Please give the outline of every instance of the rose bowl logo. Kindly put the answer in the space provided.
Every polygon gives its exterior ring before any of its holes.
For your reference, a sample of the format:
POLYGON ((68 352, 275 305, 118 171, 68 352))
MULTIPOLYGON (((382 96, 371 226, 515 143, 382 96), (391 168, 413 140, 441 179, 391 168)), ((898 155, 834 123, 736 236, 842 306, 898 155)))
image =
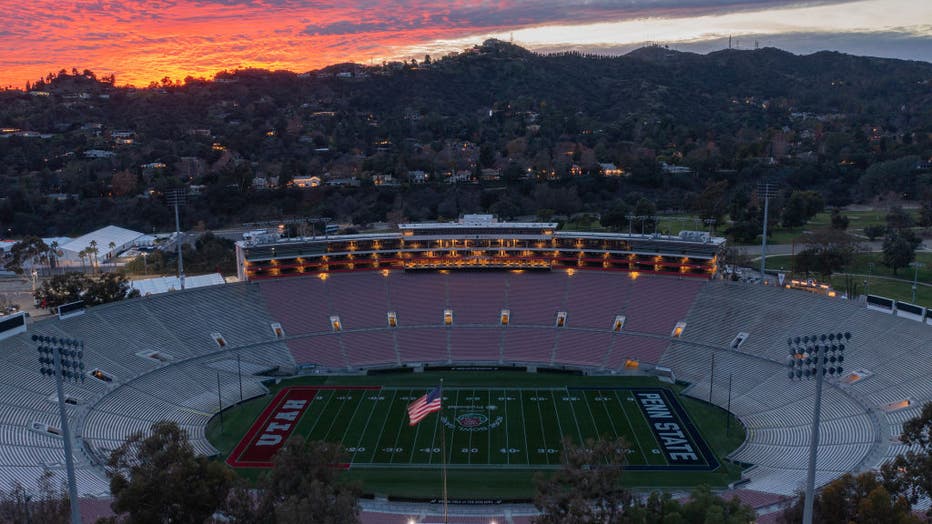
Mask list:
POLYGON ((468 428, 472 428, 480 426, 484 424, 488 421, 488 417, 482 414, 476 413, 466 413, 456 417, 456 421, 461 427, 468 428))

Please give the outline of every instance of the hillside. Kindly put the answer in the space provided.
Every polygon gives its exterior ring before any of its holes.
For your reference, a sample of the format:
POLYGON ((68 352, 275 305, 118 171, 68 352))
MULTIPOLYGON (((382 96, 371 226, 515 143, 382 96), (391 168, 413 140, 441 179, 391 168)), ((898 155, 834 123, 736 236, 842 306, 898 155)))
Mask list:
POLYGON ((148 230, 168 222, 160 203, 137 200, 177 185, 195 185, 203 198, 192 204, 192 216, 210 226, 292 214, 327 214, 346 221, 379 221, 392 211, 420 219, 472 211, 491 210, 504 214, 532 214, 543 208, 561 213, 604 212, 620 197, 632 205, 643 195, 663 208, 690 208, 691 199, 711 182, 726 181, 725 204, 764 176, 786 181, 785 191, 816 189, 830 205, 872 200, 880 189, 917 199, 929 192, 928 162, 914 161, 920 177, 889 175, 862 182, 870 166, 903 158, 928 159, 932 156, 932 64, 825 52, 801 56, 770 48, 751 51, 727 50, 701 55, 650 46, 622 56, 540 55, 501 41, 491 41, 443 58, 372 66, 341 64, 305 73, 251 69, 220 74, 214 79, 166 80, 142 89, 120 87, 113 78, 97 79, 91 71, 51 74, 26 92, 0 91, 0 225, 15 232, 62 233, 116 220, 148 230), (361 188, 322 189, 316 193, 286 191, 293 178, 312 175, 361 188), (600 175, 609 162, 629 175, 621 179, 584 181, 573 175, 600 175), (366 190, 378 177, 390 175, 397 189, 366 190), (554 200, 544 194, 572 187, 578 197, 554 200), (508 188, 491 196, 481 190, 490 184, 508 188), (63 208, 74 214, 69 221, 58 218, 63 208), (458 189, 454 181, 477 183, 458 189))

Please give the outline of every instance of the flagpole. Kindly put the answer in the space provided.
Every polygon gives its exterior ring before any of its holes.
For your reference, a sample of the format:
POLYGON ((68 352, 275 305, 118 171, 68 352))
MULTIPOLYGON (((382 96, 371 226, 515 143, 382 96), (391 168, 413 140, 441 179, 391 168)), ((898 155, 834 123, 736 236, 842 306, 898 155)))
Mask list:
MULTIPOLYGON (((444 524, 448 524, 448 507, 447 484, 446 452, 445 445, 445 427, 440 420, 441 428, 442 463, 442 488, 443 510, 443 520, 444 524)), ((443 402, 443 377, 440 380, 440 391, 441 409, 438 414, 438 418, 442 418, 443 402)))

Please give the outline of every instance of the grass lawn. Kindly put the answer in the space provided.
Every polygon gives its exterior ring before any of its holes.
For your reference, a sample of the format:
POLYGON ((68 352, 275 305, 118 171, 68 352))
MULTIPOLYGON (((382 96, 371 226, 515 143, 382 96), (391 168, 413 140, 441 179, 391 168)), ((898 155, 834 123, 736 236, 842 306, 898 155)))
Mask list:
MULTIPOLYGON (((270 387, 273 394, 286 385, 378 385, 380 390, 320 390, 295 429, 309 438, 343 442, 353 466, 344 476, 362 482, 366 493, 401 496, 432 496, 438 494, 439 433, 445 432, 450 496, 488 498, 525 498, 533 495, 533 474, 539 470, 551 470, 559 466, 560 437, 568 434, 576 442, 599 435, 623 435, 631 445, 624 484, 634 487, 690 487, 701 483, 720 487, 740 477, 740 467, 720 459, 744 442, 745 430, 733 417, 727 436, 724 429, 730 415, 716 407, 678 394, 683 387, 659 383, 654 377, 589 377, 507 372, 435 372, 343 377, 305 377, 270 387), (634 396, 646 392, 657 392, 659 387, 668 391, 686 412, 671 414, 682 426, 699 457, 693 464, 676 463, 663 451, 647 417, 634 396), (437 383, 444 376, 445 407, 441 417, 434 413, 413 429, 406 424, 405 405, 437 383), (700 451, 702 440, 707 443, 711 453, 707 458, 700 451)), ((207 427, 207 436, 225 459, 273 397, 269 395, 245 402, 224 412, 223 431, 216 415, 207 427)), ((260 470, 236 469, 247 478, 257 478, 260 470)))
MULTIPOLYGON (((768 240, 768 244, 791 244, 807 231, 828 228, 831 224, 831 209, 818 214, 803 226, 795 228, 781 228, 778 223, 772 230, 771 236, 768 240)), ((849 218, 848 232, 859 235, 863 233, 865 227, 871 225, 886 225, 887 210, 881 209, 879 210, 857 211, 842 211, 842 214, 849 218)), ((917 209, 908 209, 907 211, 917 222, 919 217, 917 209)), ((755 242, 740 245, 760 245, 759 235, 755 242)))
MULTIPOLYGON (((854 277, 858 293, 864 293, 868 272, 871 276, 869 293, 911 303, 912 297, 912 280, 914 272, 913 268, 900 268, 895 276, 891 269, 881 264, 882 252, 858 254, 853 262, 848 267, 846 272, 863 276, 854 277), (874 264, 873 269, 868 268, 870 263, 874 264)), ((918 271, 917 304, 932 308, 932 253, 917 252, 916 257, 917 261, 926 265, 918 271)), ((767 269, 777 270, 781 269, 786 271, 792 275, 793 263, 792 256, 788 255, 767 257, 767 269)), ((836 275, 832 277, 832 286, 837 290, 843 291, 845 287, 845 279, 843 275, 836 275)), ((799 279, 806 275, 797 275, 799 279)))

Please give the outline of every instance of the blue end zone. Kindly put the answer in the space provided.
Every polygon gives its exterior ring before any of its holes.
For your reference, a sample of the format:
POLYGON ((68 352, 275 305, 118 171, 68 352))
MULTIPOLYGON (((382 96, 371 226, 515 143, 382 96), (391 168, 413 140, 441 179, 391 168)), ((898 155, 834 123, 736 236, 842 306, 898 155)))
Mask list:
POLYGON ((715 455, 706 443, 682 406, 668 389, 660 388, 647 388, 618 386, 614 387, 567 387, 567 390, 589 391, 600 390, 617 390, 630 392, 652 430, 657 445, 663 453, 668 463, 664 466, 656 465, 629 465, 624 468, 633 471, 646 470, 669 471, 709 471, 717 469, 720 465, 715 455))

